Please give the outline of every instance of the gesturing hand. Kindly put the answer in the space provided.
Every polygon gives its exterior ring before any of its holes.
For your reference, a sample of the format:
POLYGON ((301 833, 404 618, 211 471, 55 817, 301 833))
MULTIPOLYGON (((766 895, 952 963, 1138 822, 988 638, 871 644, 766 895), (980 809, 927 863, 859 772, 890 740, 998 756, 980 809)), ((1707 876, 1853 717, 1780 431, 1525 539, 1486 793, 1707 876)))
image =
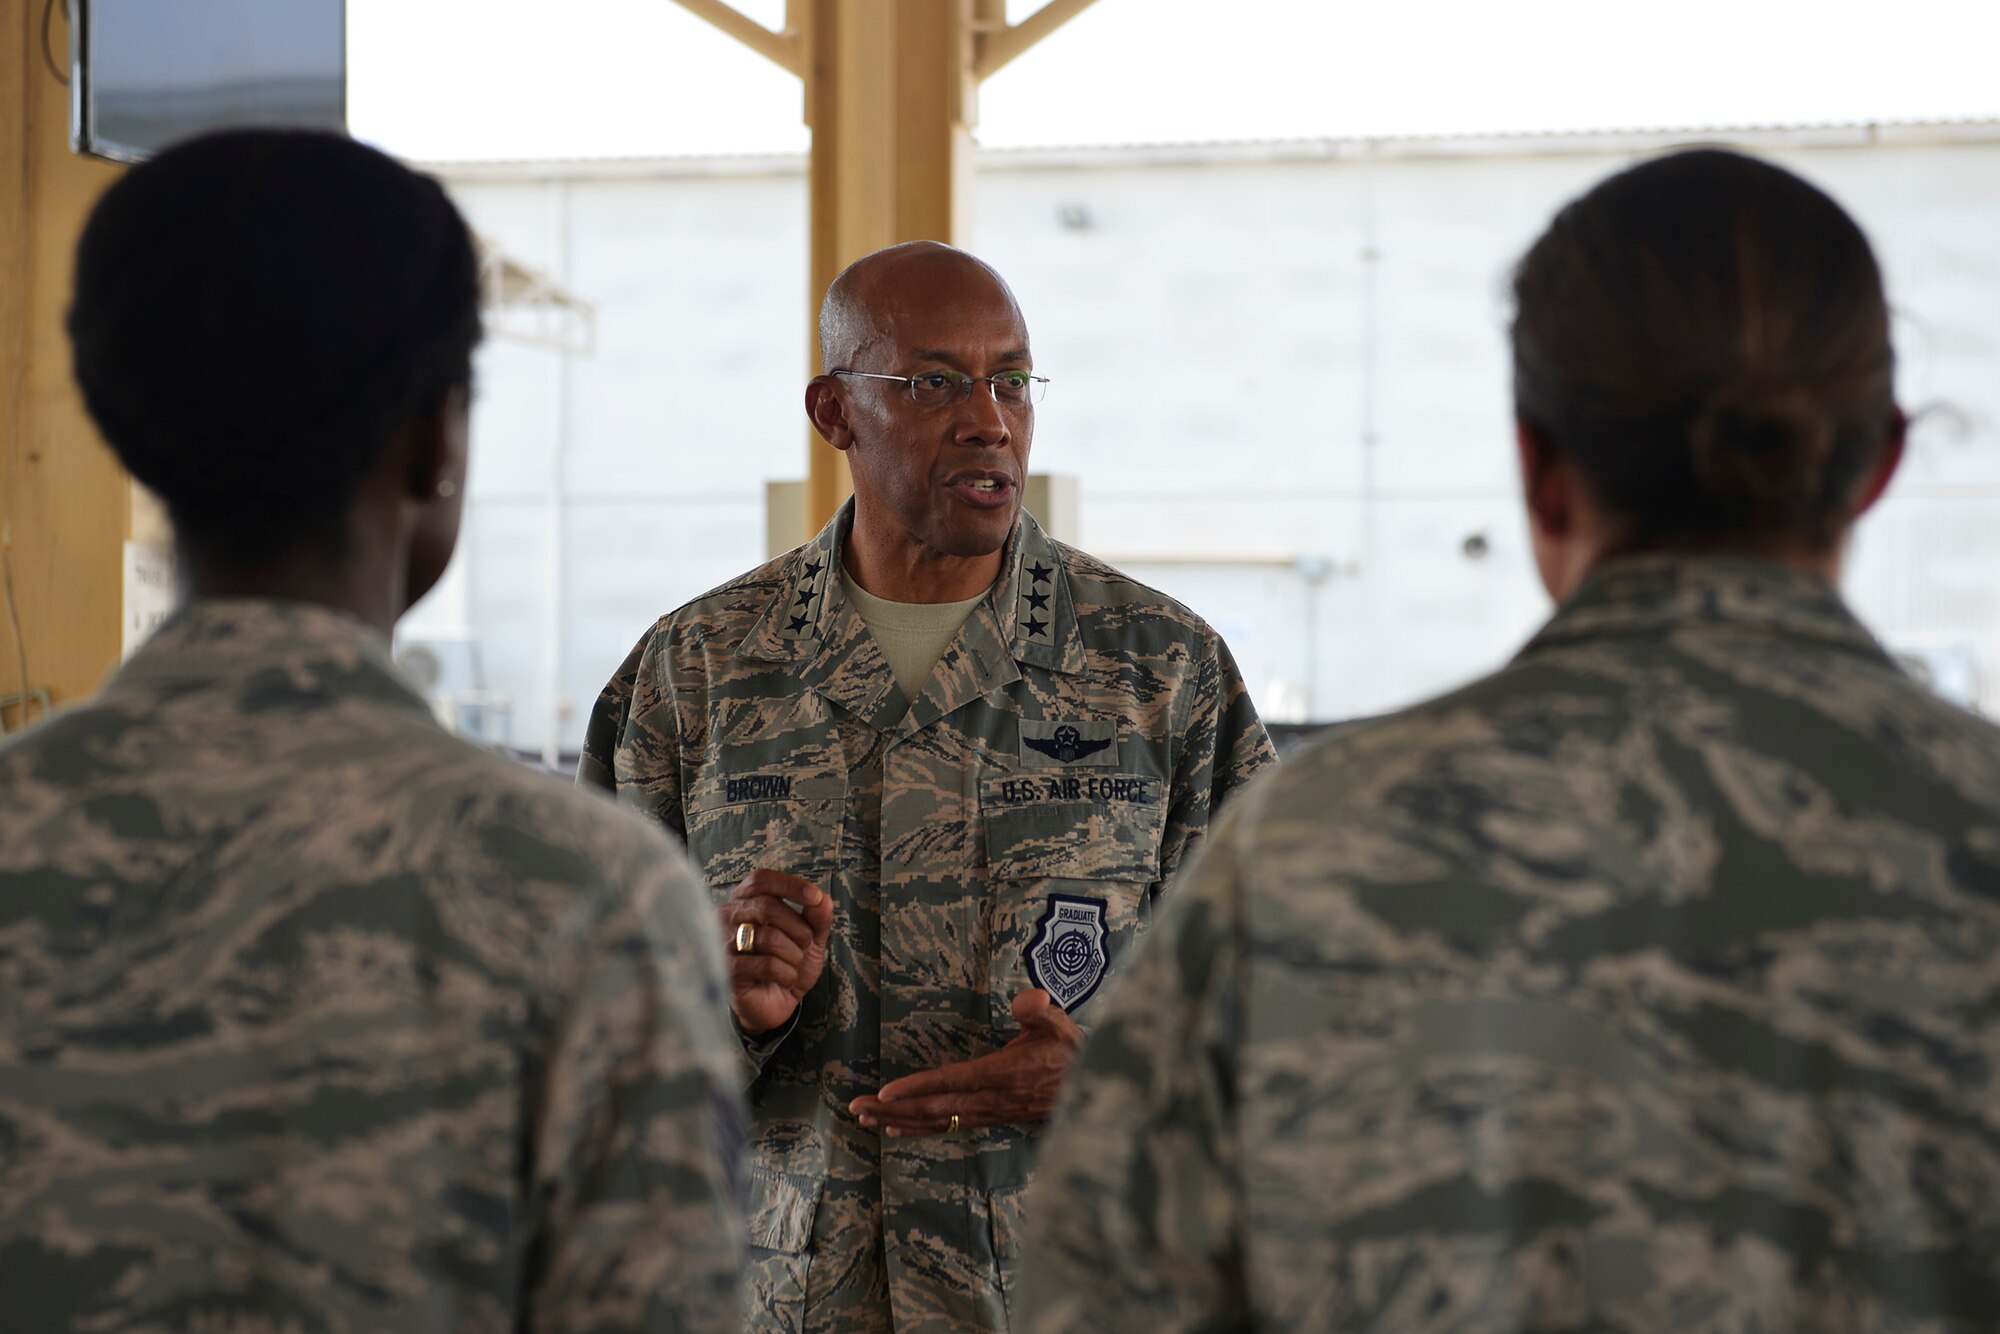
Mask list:
POLYGON ((823 972, 833 916, 832 898, 811 881, 775 870, 755 869, 734 887, 730 900, 719 908, 730 981, 730 1007, 740 1030, 755 1039, 787 1022, 823 972), (750 949, 738 950, 739 928, 750 925, 750 949), (794 911, 786 901, 802 905, 803 912, 794 911))
POLYGON ((894 1080, 874 1095, 855 1099, 849 1106, 864 1127, 883 1127, 890 1137, 934 1135, 1000 1124, 1030 1125, 1045 1121, 1053 1109, 1064 1078, 1084 1042, 1081 1027, 1043 990, 1026 990, 1014 996, 1011 1009, 1023 1031, 995 1053, 894 1080))

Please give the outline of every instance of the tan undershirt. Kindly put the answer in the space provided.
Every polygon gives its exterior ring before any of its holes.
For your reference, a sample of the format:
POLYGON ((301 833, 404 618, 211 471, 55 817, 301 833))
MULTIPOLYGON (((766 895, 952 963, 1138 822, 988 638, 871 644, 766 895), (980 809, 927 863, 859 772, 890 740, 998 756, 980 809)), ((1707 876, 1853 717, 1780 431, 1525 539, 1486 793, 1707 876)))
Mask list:
POLYGON ((973 609, 988 597, 985 592, 963 602, 931 604, 898 603, 875 597, 857 585, 842 569, 843 590, 882 649, 906 701, 913 701, 921 694, 939 659, 973 609))

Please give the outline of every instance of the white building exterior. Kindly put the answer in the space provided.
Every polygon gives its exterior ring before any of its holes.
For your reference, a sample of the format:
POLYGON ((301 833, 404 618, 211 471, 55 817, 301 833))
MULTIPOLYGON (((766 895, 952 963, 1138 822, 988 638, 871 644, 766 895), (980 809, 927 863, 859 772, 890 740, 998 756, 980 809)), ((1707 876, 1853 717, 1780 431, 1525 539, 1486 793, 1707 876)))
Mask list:
MULTIPOLYGON (((1190 604, 1226 634, 1267 718, 1333 720, 1401 706, 1498 665, 1547 613, 1516 501, 1504 336, 1508 267, 1561 203, 1620 166, 1691 136, 1612 134, 1476 140, 1389 140, 989 153, 979 160, 974 248, 1008 275, 1028 316, 1039 369, 1054 379, 1038 417, 1034 468, 1078 479, 1081 545, 1190 604)), ((576 750, 593 696, 653 618, 764 559, 764 484, 804 474, 808 313, 804 162, 778 159, 457 165, 439 170, 479 232, 595 309, 594 346, 585 354, 494 338, 481 353, 467 532, 448 580, 404 625, 402 641, 441 649, 446 691, 477 685, 502 701, 506 741, 547 756, 576 750), (453 646, 476 645, 478 667, 452 665, 453 646)), ((2000 703, 2000 123, 1757 130, 1700 136, 1761 152, 1821 184, 1857 214, 1879 248, 1898 315, 1902 395, 1916 417, 1904 474, 1857 541, 1848 592, 1891 646, 1925 656, 1946 691, 1988 708, 2000 703)))

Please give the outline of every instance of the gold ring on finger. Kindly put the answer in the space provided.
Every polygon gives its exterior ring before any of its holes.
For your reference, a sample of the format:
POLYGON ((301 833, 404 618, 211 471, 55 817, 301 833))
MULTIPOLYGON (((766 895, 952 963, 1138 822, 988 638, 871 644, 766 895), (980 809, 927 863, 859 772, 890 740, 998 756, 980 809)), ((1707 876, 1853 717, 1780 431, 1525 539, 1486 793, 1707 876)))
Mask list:
POLYGON ((756 930, 754 923, 745 921, 737 925, 734 937, 734 949, 737 954, 747 954, 753 952, 756 930))
POLYGON ((952 1114, 949 1118, 948 1124, 946 1128, 946 1134, 954 1134, 960 1129, 961 1119, 958 1114, 952 1114))

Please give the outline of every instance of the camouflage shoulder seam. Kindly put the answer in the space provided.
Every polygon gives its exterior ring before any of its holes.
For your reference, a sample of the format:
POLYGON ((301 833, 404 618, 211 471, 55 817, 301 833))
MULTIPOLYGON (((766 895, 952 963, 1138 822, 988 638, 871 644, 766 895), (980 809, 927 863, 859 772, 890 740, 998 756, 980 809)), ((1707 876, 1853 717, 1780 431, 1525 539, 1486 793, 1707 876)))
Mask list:
POLYGON ((1386 730, 1409 726, 1422 727, 1426 722, 1454 709, 1476 707, 1467 697, 1531 666, 1517 661, 1507 663, 1495 670, 1466 682, 1441 695, 1389 712, 1347 720, 1329 726, 1286 757, 1285 768, 1298 774, 1308 768, 1323 769, 1345 750, 1366 738, 1371 740, 1386 730))
POLYGON ((1081 576, 1105 585, 1107 591, 1125 595, 1119 600, 1127 605, 1153 603, 1162 612, 1182 621, 1210 640, 1219 639, 1217 633, 1200 615, 1172 596, 1127 574, 1097 557, 1050 537, 1049 542, 1072 577, 1081 576))
POLYGON ((797 560, 804 547, 799 547, 734 577, 688 600, 659 618, 654 624, 654 633, 689 614, 702 610, 705 604, 740 594, 765 594, 783 587, 788 580, 788 567, 797 560))

